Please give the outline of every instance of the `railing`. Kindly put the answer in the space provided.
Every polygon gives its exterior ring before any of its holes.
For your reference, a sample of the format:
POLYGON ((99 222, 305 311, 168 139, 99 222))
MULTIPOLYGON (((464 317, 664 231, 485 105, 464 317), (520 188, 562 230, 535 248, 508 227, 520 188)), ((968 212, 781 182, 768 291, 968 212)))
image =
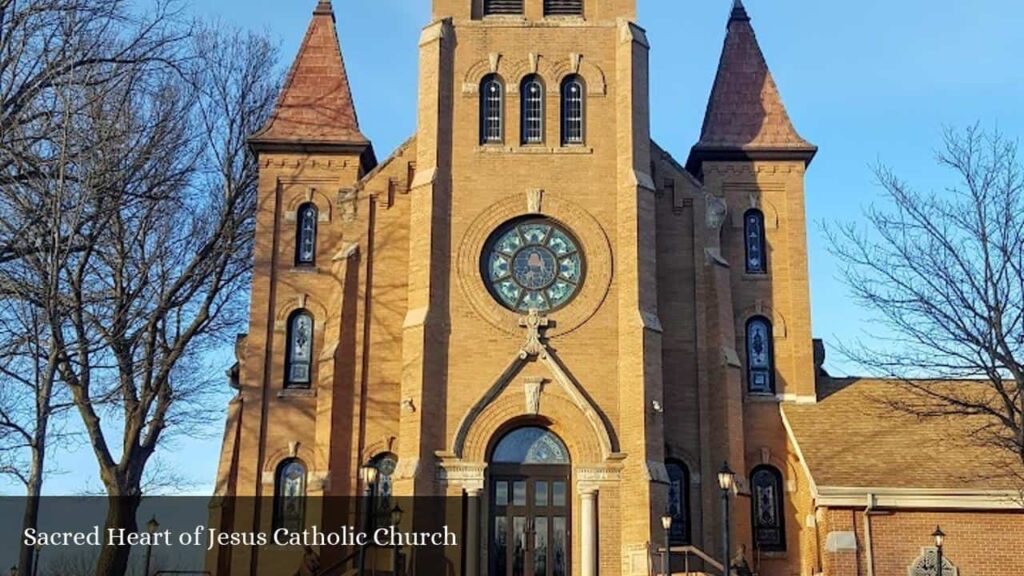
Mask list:
MULTIPOLYGON (((688 575, 698 573, 706 573, 709 566, 714 569, 717 574, 725 576, 725 570, 722 564, 700 549, 691 545, 685 546, 672 546, 667 550, 671 560, 671 555, 682 555, 683 559, 684 569, 683 574, 688 575), (696 564, 700 564, 698 571, 696 564)), ((652 566, 652 575, 661 575, 661 565, 660 561, 666 553, 665 547, 658 547, 652 551, 652 561, 656 556, 659 561, 657 568, 652 566)))

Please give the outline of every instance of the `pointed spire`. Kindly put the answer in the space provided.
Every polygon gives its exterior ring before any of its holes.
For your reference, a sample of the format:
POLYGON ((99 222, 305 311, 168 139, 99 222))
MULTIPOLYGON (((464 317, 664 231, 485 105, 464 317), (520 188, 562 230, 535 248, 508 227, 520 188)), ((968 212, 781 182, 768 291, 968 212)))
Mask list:
POLYGON ((701 161, 712 159, 754 159, 763 158, 803 160, 809 163, 818 149, 802 138, 794 128, 764 57, 742 0, 734 0, 721 59, 707 109, 700 141, 692 150, 688 166, 691 172, 697 172, 701 161))
POLYGON ((366 147, 369 143, 360 130, 338 37, 334 12, 330 0, 318 0, 310 25, 283 87, 272 116, 265 127, 249 140, 258 149, 272 148, 278 150, 312 146, 349 148, 366 147))
POLYGON ((735 21, 750 21, 750 18, 746 10, 742 0, 734 0, 734 3, 731 16, 730 18, 730 22, 735 21))

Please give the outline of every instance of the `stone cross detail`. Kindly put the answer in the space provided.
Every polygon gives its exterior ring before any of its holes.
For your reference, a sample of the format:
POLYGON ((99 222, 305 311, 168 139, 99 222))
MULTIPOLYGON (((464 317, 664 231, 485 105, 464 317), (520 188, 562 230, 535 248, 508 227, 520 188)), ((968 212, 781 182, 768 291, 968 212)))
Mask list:
POLYGON ((546 316, 542 316, 538 310, 531 309, 527 316, 520 318, 519 325, 527 330, 527 337, 526 341, 520 350, 520 358, 525 359, 532 357, 538 357, 545 359, 547 355, 547 349, 542 340, 543 336, 542 331, 549 327, 550 322, 546 316))

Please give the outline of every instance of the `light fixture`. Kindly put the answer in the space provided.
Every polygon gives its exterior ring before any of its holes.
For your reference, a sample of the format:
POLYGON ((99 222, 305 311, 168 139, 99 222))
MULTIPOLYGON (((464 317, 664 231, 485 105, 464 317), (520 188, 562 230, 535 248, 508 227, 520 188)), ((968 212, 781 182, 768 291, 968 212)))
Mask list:
POLYGON ((367 487, 376 484, 378 477, 378 472, 377 468, 371 465, 365 465, 360 468, 361 479, 365 487, 367 487))
POLYGON ((726 492, 732 490, 735 482, 735 474, 728 465, 728 462, 724 462, 723 465, 718 474, 719 485, 722 491, 726 492))
POLYGON ((390 513, 391 522, 393 526, 397 526, 401 523, 401 519, 403 514, 403 510, 396 504, 390 513))
POLYGON ((154 515, 147 523, 146 527, 149 534, 155 533, 159 527, 159 524, 157 520, 154 515))
POLYGON ((936 529, 932 535, 934 538, 935 544, 937 548, 942 548, 944 541, 945 534, 938 525, 936 529))

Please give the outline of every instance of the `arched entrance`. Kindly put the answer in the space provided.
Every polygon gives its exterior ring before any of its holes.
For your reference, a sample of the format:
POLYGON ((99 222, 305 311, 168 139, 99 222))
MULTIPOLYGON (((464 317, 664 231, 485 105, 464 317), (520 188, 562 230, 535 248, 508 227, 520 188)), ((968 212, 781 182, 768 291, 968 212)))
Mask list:
POLYGON ((567 576, 571 573, 570 560, 571 493, 570 488, 571 463, 568 451, 563 441, 545 427, 525 426, 510 431, 499 440, 491 453, 489 492, 490 576, 567 576))

